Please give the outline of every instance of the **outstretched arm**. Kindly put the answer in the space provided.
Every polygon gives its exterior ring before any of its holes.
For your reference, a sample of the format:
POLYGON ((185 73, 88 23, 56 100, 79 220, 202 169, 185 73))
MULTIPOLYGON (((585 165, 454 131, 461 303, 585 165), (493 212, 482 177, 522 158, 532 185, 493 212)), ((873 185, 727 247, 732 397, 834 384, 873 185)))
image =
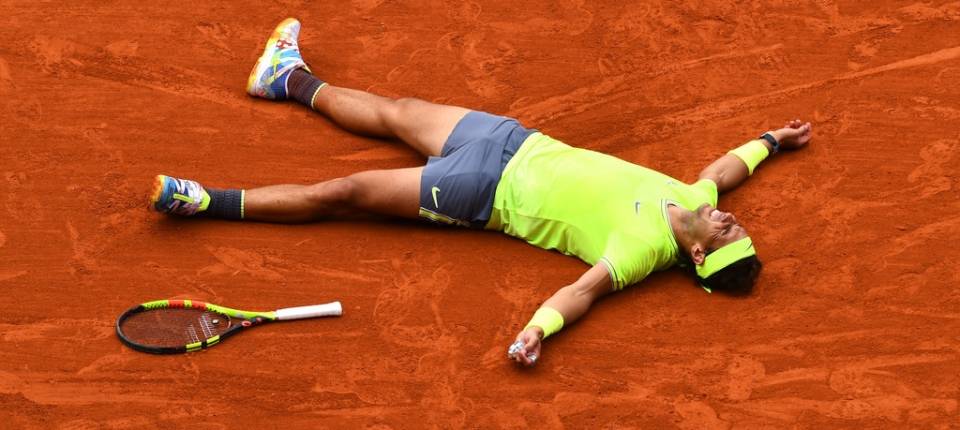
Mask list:
POLYGON ((543 327, 544 324, 549 326, 558 322, 562 325, 570 324, 585 314, 594 301, 612 291, 612 284, 608 270, 604 264, 597 264, 587 271, 575 282, 560 289, 544 303, 531 322, 525 329, 518 334, 517 340, 524 342, 524 348, 514 355, 514 360, 525 365, 532 365, 536 361, 528 359, 528 355, 533 354, 540 357, 541 341, 545 336, 546 329, 551 331, 551 327, 543 327), (543 320, 543 318, 557 318, 559 316, 559 320, 543 320))
MULTIPOLYGON (((708 165, 700 174, 699 179, 708 179, 717 184, 718 193, 723 193, 736 187, 749 176, 750 172, 744 160, 734 154, 727 154, 708 165)), ((810 123, 804 123, 799 120, 795 120, 786 124, 783 128, 768 132, 780 143, 780 149, 794 149, 801 148, 809 142, 811 137, 812 127, 810 123)), ((772 153, 773 146, 767 141, 761 139, 757 141, 761 143, 772 153)))

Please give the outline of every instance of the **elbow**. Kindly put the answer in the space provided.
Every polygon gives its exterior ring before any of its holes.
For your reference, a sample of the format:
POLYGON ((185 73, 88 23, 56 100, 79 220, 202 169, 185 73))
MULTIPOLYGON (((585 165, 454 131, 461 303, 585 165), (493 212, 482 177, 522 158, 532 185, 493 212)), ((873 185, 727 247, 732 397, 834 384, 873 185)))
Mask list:
POLYGON ((715 169, 709 167, 700 172, 698 179, 702 180, 707 179, 712 181, 718 185, 721 181, 723 176, 721 172, 715 169))

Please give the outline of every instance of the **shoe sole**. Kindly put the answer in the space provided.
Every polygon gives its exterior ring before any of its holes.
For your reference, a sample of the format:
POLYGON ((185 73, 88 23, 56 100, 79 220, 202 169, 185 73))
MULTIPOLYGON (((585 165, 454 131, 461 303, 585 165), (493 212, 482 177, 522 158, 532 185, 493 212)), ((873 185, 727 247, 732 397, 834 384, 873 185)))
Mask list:
POLYGON ((287 26, 299 22, 293 18, 287 18, 277 25, 269 39, 267 41, 263 53, 258 59, 248 78, 247 92, 252 96, 259 97, 261 96, 254 91, 260 73, 267 67, 271 67, 272 51, 282 34, 282 29, 287 26))
POLYGON ((150 200, 150 205, 154 210, 158 210, 156 204, 159 202, 165 188, 165 181, 168 176, 162 175, 156 175, 154 182, 154 188, 150 200))

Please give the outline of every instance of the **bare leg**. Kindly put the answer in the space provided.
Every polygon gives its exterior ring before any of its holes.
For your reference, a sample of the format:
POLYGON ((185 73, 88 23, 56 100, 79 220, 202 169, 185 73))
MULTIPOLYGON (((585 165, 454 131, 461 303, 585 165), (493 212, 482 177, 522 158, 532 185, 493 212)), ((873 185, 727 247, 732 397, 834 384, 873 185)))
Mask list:
MULTIPOLYGON (((244 206, 244 218, 249 220, 290 223, 308 222, 330 217, 372 213, 415 219, 419 217, 420 178, 423 167, 363 172, 311 185, 278 185, 246 190, 244 206)), ((391 99, 356 90, 326 85, 318 91, 314 99, 313 108, 326 116, 345 129, 359 134, 400 139, 425 156, 439 156, 445 142, 457 123, 469 110, 465 108, 435 104, 412 98, 391 99)))
MULTIPOLYGON (((292 223, 307 222, 334 216, 345 216, 363 213, 374 213, 416 219, 419 215, 420 178, 423 167, 405 169, 368 171, 311 185, 277 185, 247 190, 245 195, 244 214, 245 219, 258 221, 292 223)), ((358 134, 400 139, 425 156, 439 156, 443 146, 456 124, 469 110, 465 108, 435 104, 412 98, 392 99, 356 90, 326 85, 317 92, 312 107, 345 129, 358 134)))
MULTIPOLYGON (((423 167, 415 168, 364 172, 311 185, 278 185, 246 190, 244 206, 244 217, 250 220, 293 223, 313 221, 327 217, 349 215, 367 212, 410 218, 419 217, 420 178, 423 167)), ((314 94, 312 107, 346 130, 365 135, 400 139, 425 156, 439 156, 444 144, 458 122, 470 111, 465 108, 435 104, 412 98, 391 99, 356 90, 328 85, 324 85, 314 94)))
POLYGON ((277 185, 247 190, 245 196, 245 219, 268 222, 289 223, 309 222, 334 216, 344 216, 362 213, 374 213, 414 219, 418 217, 421 167, 403 169, 368 171, 311 185, 277 185))
POLYGON ((318 91, 313 103, 313 108, 328 117, 344 129, 359 134, 400 139, 425 156, 438 156, 445 142, 457 123, 470 110, 459 107, 436 104, 413 98, 392 99, 375 95, 362 91, 326 85, 318 91))

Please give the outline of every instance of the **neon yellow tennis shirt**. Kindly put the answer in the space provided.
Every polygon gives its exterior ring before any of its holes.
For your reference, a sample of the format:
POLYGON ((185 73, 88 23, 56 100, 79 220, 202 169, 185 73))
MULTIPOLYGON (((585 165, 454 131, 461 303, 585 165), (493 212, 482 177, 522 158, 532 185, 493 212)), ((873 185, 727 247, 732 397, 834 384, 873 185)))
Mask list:
POLYGON ((607 267, 616 289, 638 282, 654 271, 666 269, 677 262, 678 249, 666 211, 668 202, 692 211, 704 203, 717 204, 717 185, 708 179, 689 185, 653 170, 605 154, 569 146, 540 133, 533 133, 524 143, 506 166, 496 190, 491 218, 485 228, 504 232, 537 246, 575 256, 592 265, 602 262, 607 267))

